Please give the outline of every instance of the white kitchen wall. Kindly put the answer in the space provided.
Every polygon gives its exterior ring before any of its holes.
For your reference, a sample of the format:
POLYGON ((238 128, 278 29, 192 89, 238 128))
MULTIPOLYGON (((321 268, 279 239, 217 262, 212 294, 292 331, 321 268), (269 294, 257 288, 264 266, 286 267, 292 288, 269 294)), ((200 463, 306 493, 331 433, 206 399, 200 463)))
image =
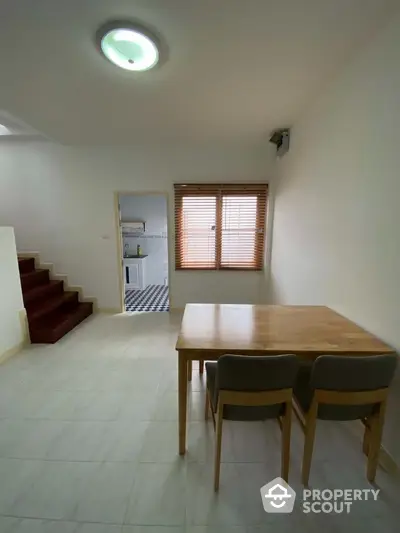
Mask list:
POLYGON ((151 195, 120 195, 119 199, 121 212, 121 217, 122 221, 140 221, 145 222, 145 232, 141 237, 133 236, 123 236, 123 249, 127 244, 130 253, 136 254, 138 245, 140 245, 142 254, 148 256, 145 263, 146 273, 146 283, 149 285, 164 285, 166 280, 168 283, 168 250, 167 227, 167 200, 165 196, 151 195))
POLYGON ((13 227, 0 227, 0 357, 11 349, 18 347, 24 341, 24 333, 21 326, 20 315, 24 308, 21 289, 13 227))
MULTIPOLYGON (((268 181, 274 173, 273 149, 267 142, 254 147, 213 145, 109 148, 83 148, 65 147, 48 143, 23 143, 15 142, 0 143, 0 224, 15 226, 17 246, 20 251, 38 251, 42 261, 54 263, 56 272, 68 275, 69 284, 83 286, 85 296, 97 296, 100 308, 119 308, 118 272, 120 259, 117 254, 116 232, 114 212, 114 191, 144 192, 148 191, 167 192, 169 199, 169 234, 170 260, 173 260, 173 182, 223 182, 268 181)), ((182 307, 188 302, 217 302, 258 303, 266 300, 265 274, 256 272, 174 272, 173 261, 170 266, 171 294, 171 307, 182 307)))

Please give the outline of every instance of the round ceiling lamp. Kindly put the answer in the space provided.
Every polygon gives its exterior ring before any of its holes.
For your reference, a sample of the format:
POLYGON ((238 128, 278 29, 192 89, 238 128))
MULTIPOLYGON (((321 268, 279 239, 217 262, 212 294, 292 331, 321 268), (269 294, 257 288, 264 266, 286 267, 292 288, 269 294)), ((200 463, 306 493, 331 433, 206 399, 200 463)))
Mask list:
POLYGON ((97 43, 103 55, 111 62, 115 65, 126 70, 139 72, 149 70, 155 67, 159 61, 159 50, 156 41, 147 31, 140 27, 128 22, 114 22, 107 24, 99 29, 97 33, 97 43))

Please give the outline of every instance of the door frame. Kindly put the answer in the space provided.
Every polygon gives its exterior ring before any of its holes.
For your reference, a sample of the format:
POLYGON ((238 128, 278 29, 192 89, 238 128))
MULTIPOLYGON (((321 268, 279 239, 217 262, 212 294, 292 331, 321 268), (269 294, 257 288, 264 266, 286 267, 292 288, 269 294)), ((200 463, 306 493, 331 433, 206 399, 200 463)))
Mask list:
POLYGON ((171 237, 169 219, 170 214, 169 193, 165 191, 126 191, 114 191, 114 217, 115 221, 117 262, 118 268, 118 275, 119 297, 120 303, 119 307, 121 313, 125 312, 125 289, 123 266, 123 255, 122 232, 120 225, 120 221, 119 198, 121 195, 126 196, 161 196, 165 197, 167 214, 167 251, 168 273, 168 286, 169 310, 171 310, 171 274, 170 251, 170 239, 171 237))

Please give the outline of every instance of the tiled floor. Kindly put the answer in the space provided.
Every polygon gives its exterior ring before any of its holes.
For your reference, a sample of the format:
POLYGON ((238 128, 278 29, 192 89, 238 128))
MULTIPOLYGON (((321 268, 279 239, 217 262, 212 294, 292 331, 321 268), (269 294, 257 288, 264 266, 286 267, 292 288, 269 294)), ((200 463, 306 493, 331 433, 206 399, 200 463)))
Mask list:
POLYGON ((143 290, 125 290, 125 307, 127 312, 164 312, 169 311, 169 288, 165 285, 149 285, 143 290))
MULTIPOLYGON (((262 509, 259 488, 279 474, 279 453, 280 435, 277 423, 225 423, 220 492, 216 496, 212 488, 214 443, 212 425, 203 420, 204 383, 195 370, 190 392, 188 454, 184 459, 177 456, 177 387, 175 343, 180 317, 164 313, 139 315, 101 316, 92 317, 54 346, 34 346, 0 366, 0 533, 242 533, 331 532, 353 531, 362 533, 398 531, 400 486, 397 480, 380 471, 377 480, 382 492, 378 503, 358 503, 349 515, 304 515, 297 504, 292 515, 266 515, 262 509)), ((365 464, 357 434, 350 424, 319 422, 311 482, 314 488, 369 488, 364 474, 365 464)), ((302 435, 295 422, 293 428, 291 481, 294 488, 299 489, 302 435)))

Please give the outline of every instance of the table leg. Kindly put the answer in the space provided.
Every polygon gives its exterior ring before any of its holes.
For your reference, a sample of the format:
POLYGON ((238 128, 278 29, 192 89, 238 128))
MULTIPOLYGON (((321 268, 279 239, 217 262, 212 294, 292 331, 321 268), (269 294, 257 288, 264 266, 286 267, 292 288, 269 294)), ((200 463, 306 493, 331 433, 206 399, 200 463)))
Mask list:
POLYGON ((186 434, 187 412, 187 378, 188 370, 187 361, 185 357, 183 352, 180 351, 178 357, 178 395, 179 423, 179 454, 184 455, 186 451, 186 434))

